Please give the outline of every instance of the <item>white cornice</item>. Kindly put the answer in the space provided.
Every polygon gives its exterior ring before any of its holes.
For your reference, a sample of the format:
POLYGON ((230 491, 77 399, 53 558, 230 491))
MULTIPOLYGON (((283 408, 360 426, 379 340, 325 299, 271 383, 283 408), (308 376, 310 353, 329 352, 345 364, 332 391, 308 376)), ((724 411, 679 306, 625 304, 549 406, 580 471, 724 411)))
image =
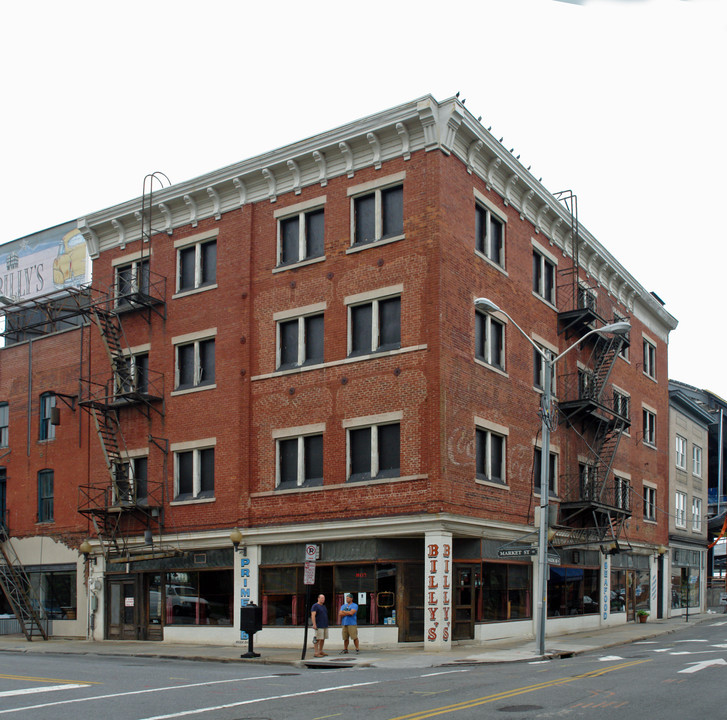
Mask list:
MULTIPOLYGON (((303 187, 315 184, 326 185, 331 178, 343 175, 352 177, 364 167, 381 168, 383 162, 399 157, 408 160, 413 152, 439 150, 462 161, 470 172, 482 178, 488 188, 495 191, 542 235, 568 255, 573 253, 568 210, 454 97, 441 102, 428 95, 416 100, 367 117, 293 144, 223 168, 194 179, 156 191, 153 198, 151 225, 155 232, 169 232, 178 227, 193 225, 204 218, 220 218, 222 214, 265 200, 273 203, 286 192, 299 193, 303 187)), ((677 326, 677 320, 580 224, 581 253, 590 260, 584 267, 595 274, 595 280, 607 283, 606 290, 630 312, 637 303, 666 334, 677 326)), ((79 228, 91 245, 93 256, 102 251, 138 240, 141 236, 140 198, 88 215, 79 222, 79 228)))

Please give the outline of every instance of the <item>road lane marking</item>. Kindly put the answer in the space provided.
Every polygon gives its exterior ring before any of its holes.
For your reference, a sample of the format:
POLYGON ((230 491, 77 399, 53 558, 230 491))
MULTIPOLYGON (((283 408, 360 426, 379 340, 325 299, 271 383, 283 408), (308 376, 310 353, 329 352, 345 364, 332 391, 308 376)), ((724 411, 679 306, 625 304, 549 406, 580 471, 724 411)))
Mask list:
POLYGON ((224 680, 203 682, 183 685, 179 685, 130 691, 80 698, 75 698, 61 701, 57 701, 16 708, 6 709, 0 710, 0 715, 30 710, 43 709, 48 707, 99 700, 104 700, 117 698, 172 690, 189 689, 193 688, 254 680, 269 679, 277 677, 276 675, 267 675, 247 678, 235 678, 224 680))
MULTIPOLYGON (((492 695, 438 708, 418 712, 407 715, 390 718, 390 720, 421 720, 443 714, 469 709, 498 700, 507 699, 540 690, 556 687, 584 679, 598 677, 614 671, 631 667, 652 661, 648 659, 622 663, 611 667, 592 671, 576 676, 553 680, 497 693, 492 695)), ((148 718, 144 720, 163 720, 155 718, 148 718)))
POLYGON ((434 676, 450 674, 455 673, 470 672, 470 669, 465 669, 461 670, 454 670, 438 672, 426 674, 421 675, 420 677, 430 677, 434 676))
POLYGON ((45 686, 30 688, 25 688, 0 692, 0 698, 7 697, 57 691, 78 688, 88 687, 88 684, 75 684, 68 683, 52 686, 45 686))
POLYGON ((51 678, 46 678, 30 676, 24 676, 4 674, 0 674, 0 679, 4 679, 19 680, 33 682, 48 682, 60 684, 67 683, 74 683, 83 682, 84 684, 95 685, 103 684, 100 682, 83 681, 51 678))
POLYGON ((183 711, 163 715, 151 716, 141 720, 168 720, 181 717, 228 709, 263 702, 268 702, 276 700, 307 696, 327 692, 352 689, 365 686, 379 684, 378 680, 369 682, 357 683, 341 686, 304 691, 282 695, 259 698, 214 706, 183 711))
POLYGON ((679 673, 684 673, 686 674, 695 673, 704 669, 707 667, 714 666, 727 665, 727 661, 722 658, 717 659, 701 661, 702 662, 689 663, 693 666, 679 671, 679 673))

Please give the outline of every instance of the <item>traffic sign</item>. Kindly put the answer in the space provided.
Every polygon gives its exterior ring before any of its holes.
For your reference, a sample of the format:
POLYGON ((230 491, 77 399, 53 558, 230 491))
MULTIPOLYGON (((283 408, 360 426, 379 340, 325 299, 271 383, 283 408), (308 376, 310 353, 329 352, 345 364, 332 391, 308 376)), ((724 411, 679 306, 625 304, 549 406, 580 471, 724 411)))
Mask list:
POLYGON ((498 557, 520 557, 533 556, 537 555, 538 550, 534 547, 527 547, 525 548, 500 548, 498 551, 498 557))

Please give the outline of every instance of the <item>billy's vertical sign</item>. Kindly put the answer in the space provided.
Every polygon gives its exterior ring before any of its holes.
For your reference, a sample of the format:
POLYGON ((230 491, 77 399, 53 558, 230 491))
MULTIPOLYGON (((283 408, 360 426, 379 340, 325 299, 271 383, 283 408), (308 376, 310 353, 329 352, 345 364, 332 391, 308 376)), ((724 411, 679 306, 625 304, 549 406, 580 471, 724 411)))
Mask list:
POLYGON ((427 546, 425 592, 426 610, 426 639, 429 643, 444 644, 451 642, 451 577, 452 573, 451 564, 451 543, 429 543, 427 546))

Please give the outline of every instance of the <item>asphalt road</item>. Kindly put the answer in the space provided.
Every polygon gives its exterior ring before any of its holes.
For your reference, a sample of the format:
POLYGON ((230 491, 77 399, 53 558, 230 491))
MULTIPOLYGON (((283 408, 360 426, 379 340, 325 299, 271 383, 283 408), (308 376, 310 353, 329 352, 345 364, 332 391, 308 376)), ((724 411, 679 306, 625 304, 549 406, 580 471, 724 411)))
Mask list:
POLYGON ((727 716, 727 621, 714 620, 649 642, 640 642, 597 653, 543 662, 453 666, 423 669, 364 668, 344 669, 299 669, 291 667, 92 656, 0 653, 0 720, 74 720, 107 717, 117 720, 162 720, 178 718, 209 720, 326 720, 350 718, 369 720, 421 720, 434 717, 461 720, 503 717, 512 720, 559 718, 598 720, 617 717, 629 720, 645 715, 663 720, 720 719, 727 716))

